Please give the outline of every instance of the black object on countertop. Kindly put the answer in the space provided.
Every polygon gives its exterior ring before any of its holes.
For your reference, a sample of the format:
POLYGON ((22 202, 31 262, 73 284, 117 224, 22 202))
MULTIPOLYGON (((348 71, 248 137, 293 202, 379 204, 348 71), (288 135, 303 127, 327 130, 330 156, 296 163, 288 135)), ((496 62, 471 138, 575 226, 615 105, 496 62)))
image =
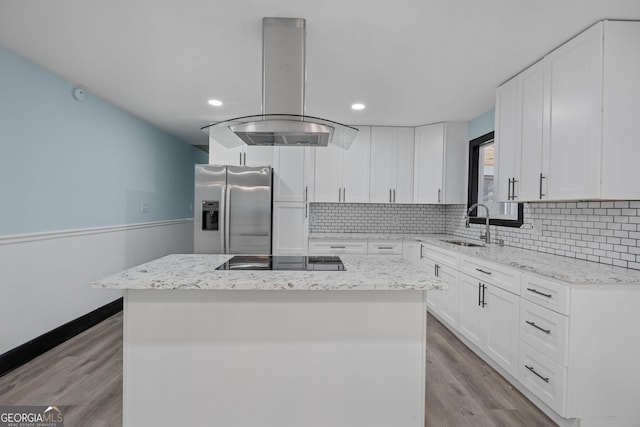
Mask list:
POLYGON ((269 270, 310 271, 346 271, 344 265, 338 256, 284 256, 262 255, 236 255, 223 264, 216 268, 216 270, 269 270))

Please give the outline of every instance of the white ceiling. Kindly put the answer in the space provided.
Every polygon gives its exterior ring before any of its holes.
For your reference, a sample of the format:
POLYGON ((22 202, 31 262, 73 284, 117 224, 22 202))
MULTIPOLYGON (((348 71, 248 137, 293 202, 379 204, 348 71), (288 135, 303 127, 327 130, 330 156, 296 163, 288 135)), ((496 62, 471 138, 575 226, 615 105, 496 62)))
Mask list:
POLYGON ((640 0, 293 0, 21 0, 0 0, 0 45, 20 55, 192 144, 207 144, 207 136, 198 129, 210 122, 261 112, 261 18, 267 16, 307 18, 307 61, 306 114, 351 124, 394 125, 418 125, 441 121, 470 120, 493 107, 495 87, 586 27, 601 19, 640 19, 640 0), (351 111, 350 105, 358 100, 368 106, 361 112, 351 111), (207 102, 211 97, 224 101, 224 107, 210 107, 207 102))

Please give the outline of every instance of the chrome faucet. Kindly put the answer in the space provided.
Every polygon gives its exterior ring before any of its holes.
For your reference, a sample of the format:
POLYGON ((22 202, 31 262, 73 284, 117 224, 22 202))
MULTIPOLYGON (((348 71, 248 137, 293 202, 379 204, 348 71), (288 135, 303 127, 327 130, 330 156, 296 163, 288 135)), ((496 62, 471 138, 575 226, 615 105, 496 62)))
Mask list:
POLYGON ((475 203, 468 208, 465 218, 465 227, 469 229, 469 219, 470 219, 469 215, 471 211, 475 208, 479 206, 483 207, 486 211, 486 229, 485 233, 480 235, 480 239, 484 240, 489 245, 491 241, 490 236, 490 215, 488 207, 486 205, 479 203, 475 203))

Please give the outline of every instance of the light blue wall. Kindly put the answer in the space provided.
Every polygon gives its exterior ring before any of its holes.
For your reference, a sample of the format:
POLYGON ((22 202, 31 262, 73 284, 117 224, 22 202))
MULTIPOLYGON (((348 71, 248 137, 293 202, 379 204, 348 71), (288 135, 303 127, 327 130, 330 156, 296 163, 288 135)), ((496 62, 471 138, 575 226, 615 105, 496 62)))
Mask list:
POLYGON ((0 235, 6 235, 116 225, 193 217, 190 206, 193 202, 193 164, 208 162, 207 154, 89 93, 81 103, 73 99, 72 92, 74 85, 0 47, 0 235), (148 204, 149 213, 141 213, 142 202, 148 204))
POLYGON ((493 109, 478 117, 469 122, 468 132, 469 136, 469 140, 471 140, 490 132, 494 131, 495 127, 495 110, 493 109))

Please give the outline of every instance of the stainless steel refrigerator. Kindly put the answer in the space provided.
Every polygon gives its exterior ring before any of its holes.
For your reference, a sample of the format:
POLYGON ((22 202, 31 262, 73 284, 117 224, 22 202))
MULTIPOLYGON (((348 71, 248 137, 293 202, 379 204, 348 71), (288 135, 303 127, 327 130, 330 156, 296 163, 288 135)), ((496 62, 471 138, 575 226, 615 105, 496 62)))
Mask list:
POLYGON ((195 165, 194 241, 194 253, 231 254, 271 254, 272 230, 272 170, 270 166, 259 167, 237 166, 195 165))

